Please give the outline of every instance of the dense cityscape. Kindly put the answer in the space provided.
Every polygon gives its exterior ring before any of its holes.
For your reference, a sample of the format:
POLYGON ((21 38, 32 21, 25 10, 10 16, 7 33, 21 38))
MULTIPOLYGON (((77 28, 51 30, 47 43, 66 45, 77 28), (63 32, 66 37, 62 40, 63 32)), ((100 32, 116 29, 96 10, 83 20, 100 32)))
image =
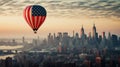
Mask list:
POLYGON ((98 35, 97 30, 95 24, 94 24, 92 28, 92 32, 89 33, 89 35, 86 34, 82 25, 82 28, 81 26, 80 33, 75 33, 73 30, 73 35, 71 36, 69 36, 68 32, 58 32, 58 34, 53 33, 53 36, 50 32, 48 35, 47 39, 45 39, 41 41, 39 38, 39 36, 37 39, 33 39, 29 42, 23 37, 21 42, 15 42, 17 41, 15 39, 11 39, 13 40, 8 42, 2 41, 0 41, 0 44, 9 44, 13 45, 20 44, 24 46, 23 48, 13 50, 16 52, 12 52, 12 50, 7 50, 9 51, 5 52, 2 50, 0 50, 0 55, 9 54, 14 54, 14 57, 8 57, 5 59, 1 59, 0 62, 0 67, 120 67, 120 37, 115 34, 113 34, 109 32, 107 37, 104 31, 102 35, 98 35))

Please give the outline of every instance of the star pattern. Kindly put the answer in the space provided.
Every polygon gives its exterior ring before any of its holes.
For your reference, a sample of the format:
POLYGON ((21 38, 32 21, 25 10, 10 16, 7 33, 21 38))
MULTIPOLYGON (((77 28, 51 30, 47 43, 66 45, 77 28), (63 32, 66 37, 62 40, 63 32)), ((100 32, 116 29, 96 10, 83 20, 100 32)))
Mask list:
POLYGON ((43 7, 38 5, 34 5, 32 8, 32 16, 46 16, 46 11, 43 7))

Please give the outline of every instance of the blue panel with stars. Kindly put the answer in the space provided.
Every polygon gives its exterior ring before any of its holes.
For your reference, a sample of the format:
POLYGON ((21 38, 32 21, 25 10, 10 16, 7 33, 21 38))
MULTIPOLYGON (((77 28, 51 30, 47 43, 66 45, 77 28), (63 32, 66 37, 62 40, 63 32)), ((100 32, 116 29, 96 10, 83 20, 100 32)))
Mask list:
POLYGON ((32 16, 46 16, 46 10, 41 6, 37 5, 33 5, 32 8, 32 16))

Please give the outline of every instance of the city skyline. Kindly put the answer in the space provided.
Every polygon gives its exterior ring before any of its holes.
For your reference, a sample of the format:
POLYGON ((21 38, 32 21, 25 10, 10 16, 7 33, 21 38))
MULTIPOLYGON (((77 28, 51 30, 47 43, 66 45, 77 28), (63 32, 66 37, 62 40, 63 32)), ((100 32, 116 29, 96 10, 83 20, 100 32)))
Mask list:
POLYGON ((34 0, 36 1, 30 0, 19 0, 21 1, 16 0, 12 0, 10 1, 6 0, 4 1, 0 1, 0 22, 0 33, 1 31, 0 37, 3 38, 10 38, 26 36, 27 37, 33 37, 35 36, 31 28, 29 27, 24 19, 23 15, 23 11, 26 6, 36 4, 40 5, 46 8, 47 12, 47 16, 45 21, 39 29, 37 35, 38 35, 43 38, 50 32, 54 33, 61 32, 69 32, 72 36, 72 31, 79 32, 82 25, 83 25, 86 33, 89 33, 91 30, 92 25, 95 23, 97 27, 98 33, 101 34, 103 33, 101 32, 110 32, 115 34, 120 35, 120 31, 119 33, 120 27, 120 20, 119 16, 120 6, 119 8, 120 1, 118 0, 98 0, 94 1, 90 0, 71 0, 67 1, 59 0, 52 0, 40 1, 34 0))
MULTIPOLYGON (((90 25, 92 25, 89 29, 85 27, 89 25, 90 27, 89 23, 88 25, 83 25, 83 23, 80 27, 79 25, 79 29, 67 30, 65 29, 64 31, 63 29, 59 31, 50 32, 52 31, 50 31, 46 33, 43 34, 45 35, 40 35, 39 31, 37 34, 34 34, 32 30, 29 32, 33 34, 29 35, 23 34, 25 35, 22 34, 18 36, 17 34, 13 35, 15 34, 11 34, 7 36, 1 36, 1 38, 11 38, 9 39, 14 38, 20 38, 24 36, 27 38, 36 38, 38 35, 41 39, 48 38, 46 36, 50 33, 54 34, 55 33, 56 34, 60 32, 64 33, 65 32, 66 32, 70 35, 68 36, 73 36, 73 30, 74 32, 74 33, 78 33, 80 36, 81 32, 81 29, 83 26, 84 32, 88 37, 90 32, 91 33, 92 33, 92 29, 93 25, 95 24, 96 28, 96 32, 98 32, 98 35, 102 35, 104 31, 106 34, 106 36, 107 38, 109 33, 118 35, 119 37, 120 35, 120 34, 118 34, 112 31, 103 30, 102 28, 102 30, 100 29, 101 27, 99 29, 95 23, 92 24, 90 25)), ((10 32, 9 30, 8 32, 10 32)), ((76 28, 77 28, 77 27, 76 26, 76 28)), ((43 31, 43 30, 42 29, 42 31, 43 31)), ((119 32, 119 31, 118 30, 118 32, 119 32)), ((18 32, 18 34, 19 34, 19 33, 18 32)), ((28 33, 27 32, 27 34, 28 34, 28 33)), ((6 35, 6 34, 5 33, 5 35, 6 35)))

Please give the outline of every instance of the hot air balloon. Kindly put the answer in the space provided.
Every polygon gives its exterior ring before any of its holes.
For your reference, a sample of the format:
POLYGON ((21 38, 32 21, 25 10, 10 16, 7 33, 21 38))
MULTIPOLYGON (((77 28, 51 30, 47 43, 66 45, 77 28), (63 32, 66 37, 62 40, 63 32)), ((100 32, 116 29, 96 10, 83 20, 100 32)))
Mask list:
POLYGON ((39 5, 29 5, 31 6, 27 6, 24 10, 24 14, 23 12, 24 16, 24 17, 29 26, 31 27, 35 34, 36 32, 37 34, 37 31, 39 28, 43 23, 45 19, 47 14, 45 13, 47 13, 44 7, 43 7, 39 5))

